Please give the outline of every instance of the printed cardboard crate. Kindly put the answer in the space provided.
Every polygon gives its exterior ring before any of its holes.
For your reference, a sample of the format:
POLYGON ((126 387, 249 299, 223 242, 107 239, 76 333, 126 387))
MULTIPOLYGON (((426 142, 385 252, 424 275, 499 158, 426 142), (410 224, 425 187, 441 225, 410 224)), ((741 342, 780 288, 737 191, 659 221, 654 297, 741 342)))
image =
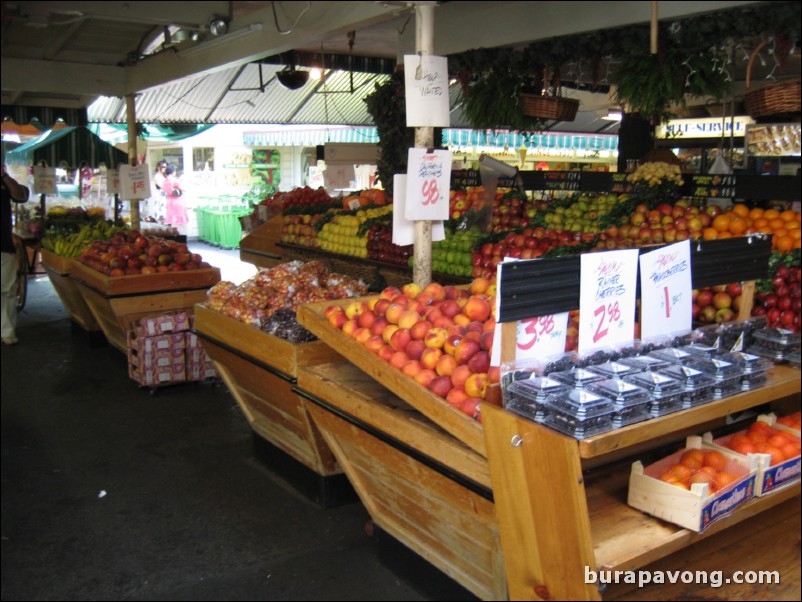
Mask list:
POLYGON ((168 334, 184 332, 190 330, 190 319, 188 311, 183 311, 170 312, 163 314, 143 317, 137 320, 132 324, 132 328, 138 337, 151 337, 168 334))
POLYGON ((700 449, 707 451, 717 449, 698 436, 689 436, 686 441, 686 448, 646 467, 639 461, 634 462, 631 470, 628 497, 629 505, 651 515, 700 533, 712 524, 729 516, 739 507, 755 496, 757 468, 755 459, 747 459, 729 450, 721 451, 727 461, 725 470, 740 477, 737 481, 713 493, 707 483, 696 483, 688 490, 660 480, 659 476, 676 464, 688 449, 700 449))
MULTIPOLYGON (((771 465, 771 455, 766 453, 738 454, 728 447, 733 437, 740 434, 744 434, 748 431, 742 431, 714 439, 711 432, 705 433, 702 439, 708 444, 731 453, 735 453, 748 461, 755 460, 757 465, 756 490, 755 494, 759 497, 781 490, 800 480, 802 472, 802 456, 798 455, 792 458, 788 458, 777 464, 771 465)), ((795 430, 776 424, 776 417, 772 415, 761 415, 756 420, 763 422, 776 429, 785 432, 799 442, 799 436, 795 434, 795 430)))

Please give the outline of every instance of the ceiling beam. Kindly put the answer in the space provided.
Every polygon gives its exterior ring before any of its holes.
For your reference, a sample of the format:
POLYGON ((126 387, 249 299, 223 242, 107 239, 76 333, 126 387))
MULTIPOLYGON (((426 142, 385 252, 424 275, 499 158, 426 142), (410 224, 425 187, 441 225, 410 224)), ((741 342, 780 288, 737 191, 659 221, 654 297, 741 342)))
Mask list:
POLYGON ((22 90, 29 93, 63 94, 69 96, 80 94, 86 96, 104 95, 109 96, 125 96, 125 69, 121 67, 96 65, 91 67, 78 63, 63 63, 39 60, 8 58, 3 58, 0 74, 0 85, 3 91, 22 90))

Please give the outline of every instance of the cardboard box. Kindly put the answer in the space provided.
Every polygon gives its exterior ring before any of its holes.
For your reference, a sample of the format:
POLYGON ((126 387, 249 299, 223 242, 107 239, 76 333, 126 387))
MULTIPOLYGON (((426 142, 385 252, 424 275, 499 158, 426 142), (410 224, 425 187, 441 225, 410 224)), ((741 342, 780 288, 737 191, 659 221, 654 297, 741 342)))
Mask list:
POLYGON ((138 337, 152 337, 165 334, 185 332, 190 329, 189 313, 185 311, 175 311, 156 316, 146 316, 134 322, 132 326, 138 337))
POLYGON ((695 483, 687 490, 660 480, 659 476, 678 463, 683 453, 692 448, 706 451, 717 449, 698 436, 689 436, 685 448, 645 468, 639 460, 632 464, 628 497, 629 505, 651 515, 700 533, 712 524, 727 517, 739 507, 755 496, 757 468, 756 459, 749 459, 728 450, 722 451, 727 460, 725 471, 738 475, 740 479, 712 494, 707 483, 695 483))
POLYGON ((187 381, 200 381, 219 378, 214 363, 211 361, 204 361, 202 362, 192 362, 187 365, 187 381))

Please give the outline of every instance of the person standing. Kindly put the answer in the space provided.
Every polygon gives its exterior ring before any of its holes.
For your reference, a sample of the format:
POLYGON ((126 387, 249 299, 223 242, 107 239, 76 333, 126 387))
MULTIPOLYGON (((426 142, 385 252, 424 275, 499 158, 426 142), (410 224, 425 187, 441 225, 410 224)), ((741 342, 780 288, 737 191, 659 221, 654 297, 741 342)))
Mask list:
POLYGON ((26 202, 29 197, 29 189, 17 182, 7 173, 5 164, 3 164, 2 185, 2 220, 0 236, 0 241, 2 260, 1 269, 2 295, 1 315, 2 321, 2 343, 6 345, 13 345, 18 343, 15 330, 17 317, 16 298, 17 274, 17 265, 15 249, 12 236, 12 209, 11 202, 26 202))
POLYGON ((176 168, 172 165, 168 165, 165 171, 166 177, 164 187, 166 202, 166 224, 177 227, 188 223, 188 213, 183 198, 183 191, 180 183, 176 175, 176 168))

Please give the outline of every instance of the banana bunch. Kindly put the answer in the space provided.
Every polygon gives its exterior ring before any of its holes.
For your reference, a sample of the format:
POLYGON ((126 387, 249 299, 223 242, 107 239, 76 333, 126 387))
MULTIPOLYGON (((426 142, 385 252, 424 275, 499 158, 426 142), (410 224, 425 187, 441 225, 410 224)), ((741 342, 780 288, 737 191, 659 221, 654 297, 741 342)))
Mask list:
POLYGON ((110 238, 115 234, 119 232, 127 232, 129 228, 125 227, 114 226, 110 221, 103 221, 92 224, 83 225, 78 232, 65 236, 51 236, 43 238, 41 242, 43 248, 57 255, 68 258, 78 257, 83 249, 95 240, 106 240, 110 238))

